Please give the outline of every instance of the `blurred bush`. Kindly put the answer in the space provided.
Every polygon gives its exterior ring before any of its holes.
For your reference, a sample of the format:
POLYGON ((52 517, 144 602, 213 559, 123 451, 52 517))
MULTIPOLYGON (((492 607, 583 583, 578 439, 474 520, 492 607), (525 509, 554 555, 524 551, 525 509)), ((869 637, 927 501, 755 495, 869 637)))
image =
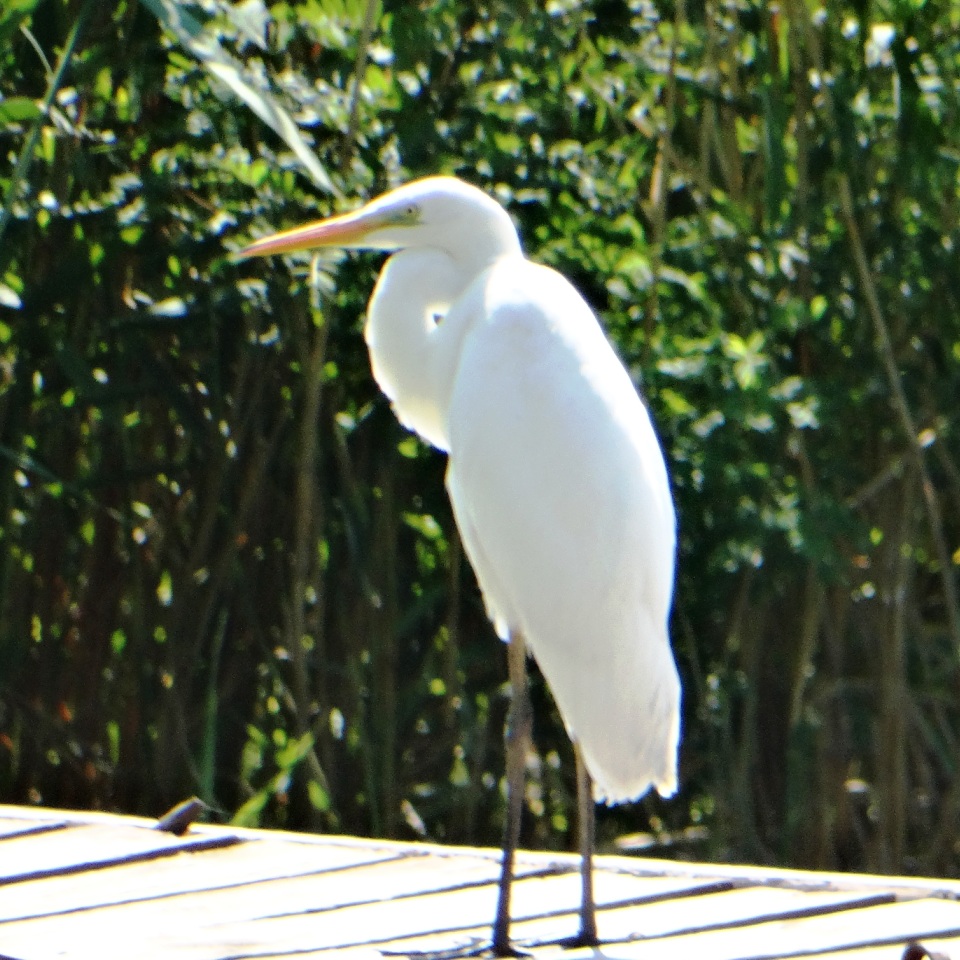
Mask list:
MULTIPOLYGON (((500 839, 504 665, 458 542, 442 486, 443 460, 397 426, 371 380, 359 329, 380 257, 356 255, 233 265, 227 255, 252 235, 349 207, 391 185, 430 172, 453 172, 493 192, 514 214, 530 255, 570 275, 595 307, 649 399, 670 462, 682 526, 673 638, 686 685, 681 795, 602 813, 601 838, 668 855, 901 872, 953 873, 960 867, 958 665, 960 307, 955 292, 960 124, 960 11, 945 1, 831 5, 570 0, 417 4, 355 0, 285 2, 14 0, 0 11, 0 792, 3 800, 156 814, 191 792, 243 823, 493 844, 500 839)), ((572 838, 572 765, 562 726, 540 681, 535 684, 537 756, 531 758, 524 843, 567 847, 572 838)))

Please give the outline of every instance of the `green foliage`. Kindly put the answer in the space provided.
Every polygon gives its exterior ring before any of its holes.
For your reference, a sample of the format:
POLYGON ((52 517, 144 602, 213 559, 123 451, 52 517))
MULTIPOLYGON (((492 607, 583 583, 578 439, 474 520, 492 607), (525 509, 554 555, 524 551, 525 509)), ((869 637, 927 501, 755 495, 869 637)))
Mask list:
MULTIPOLYGON (((500 832, 504 663, 461 551, 443 489, 441 459, 399 428, 371 380, 359 328, 379 258, 336 255, 234 265, 228 255, 253 235, 351 206, 394 183, 431 172, 454 172, 492 191, 514 214, 530 255, 567 273, 591 301, 648 398, 667 451, 681 518, 679 580, 672 631, 686 687, 681 796, 604 813, 602 837, 646 830, 638 842, 678 855, 929 873, 957 870, 957 809, 960 469, 954 455, 960 382, 960 306, 954 293, 960 124, 957 73, 960 14, 947 2, 830 5, 711 3, 691 9, 647 0, 382 4, 373 0, 273 3, 20 1, 0 11, 0 799, 157 813, 194 792, 238 822, 496 844, 500 832)), ((568 846, 573 806, 569 746, 541 683, 524 842, 568 846)))

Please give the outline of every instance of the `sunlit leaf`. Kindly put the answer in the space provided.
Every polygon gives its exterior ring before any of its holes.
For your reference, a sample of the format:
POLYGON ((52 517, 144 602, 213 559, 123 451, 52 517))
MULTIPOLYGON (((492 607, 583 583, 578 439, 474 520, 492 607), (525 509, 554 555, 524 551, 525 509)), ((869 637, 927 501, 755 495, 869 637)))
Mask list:
POLYGON ((32 122, 42 115, 39 107, 35 101, 25 97, 10 97, 0 101, 0 125, 12 123, 32 122))
MULTIPOLYGON (((7 307, 13 309, 20 309, 22 306, 22 301, 15 291, 10 287, 0 281, 0 306, 7 307)), ((4 342, 8 337, 3 338, 4 342)))
POLYGON ((202 25, 174 0, 144 0, 144 2, 165 26, 178 40, 207 70, 282 138, 298 158, 317 186, 329 193, 338 194, 337 189, 286 109, 268 92, 247 81, 243 65, 228 53, 214 36, 205 32, 202 25))

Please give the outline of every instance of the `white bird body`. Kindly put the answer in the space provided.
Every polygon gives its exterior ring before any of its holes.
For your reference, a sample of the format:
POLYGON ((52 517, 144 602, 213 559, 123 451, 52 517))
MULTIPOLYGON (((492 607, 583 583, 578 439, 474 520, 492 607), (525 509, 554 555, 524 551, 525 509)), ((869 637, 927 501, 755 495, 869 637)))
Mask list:
MULTIPOLYGON (((480 191, 452 178, 428 178, 394 190, 355 212, 254 243, 248 255, 326 244, 398 250, 385 264, 370 301, 365 331, 375 379, 392 402, 399 420, 449 456, 446 483, 458 526, 494 626, 503 640, 521 634, 545 676, 572 739, 578 744, 597 798, 612 803, 636 799, 654 787, 665 797, 676 791, 681 689, 668 638, 675 555, 675 518, 665 464, 648 412, 589 307, 570 283, 557 272, 524 259, 516 231, 504 209, 480 191)), ((592 896, 584 896, 584 942, 592 937, 592 896)), ((495 927, 495 948, 506 948, 505 924, 495 927)))
POLYGON ((589 309, 575 290, 559 273, 517 257, 502 259, 477 280, 460 305, 465 332, 447 409, 448 489, 464 544, 498 633, 506 640, 510 630, 521 630, 548 683, 570 735, 581 747, 599 799, 616 802, 638 798, 654 785, 664 796, 675 792, 680 688, 666 630, 672 590, 675 524, 666 471, 647 411, 589 309))

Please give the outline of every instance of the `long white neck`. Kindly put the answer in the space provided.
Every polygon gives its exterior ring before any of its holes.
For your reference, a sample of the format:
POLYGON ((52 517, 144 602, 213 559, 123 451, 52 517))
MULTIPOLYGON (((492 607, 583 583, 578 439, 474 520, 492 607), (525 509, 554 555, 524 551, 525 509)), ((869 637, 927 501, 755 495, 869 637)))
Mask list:
POLYGON ((446 412, 463 342, 475 315, 470 309, 450 310, 491 265, 503 256, 520 255, 519 239, 505 212, 498 208, 504 222, 486 223, 487 231, 462 236, 456 257, 435 246, 404 249, 391 256, 381 272, 369 304, 365 332, 374 378, 391 401, 399 421, 439 449, 448 450, 446 412))
POLYGON ((392 401, 395 412, 401 423, 441 450, 448 449, 445 423, 446 401, 443 388, 443 365, 456 365, 465 329, 453 330, 442 322, 452 303, 461 296, 471 279, 448 255, 436 250, 411 249, 399 252, 389 259, 381 272, 369 304, 364 334, 369 350, 373 375, 385 395, 392 401))

